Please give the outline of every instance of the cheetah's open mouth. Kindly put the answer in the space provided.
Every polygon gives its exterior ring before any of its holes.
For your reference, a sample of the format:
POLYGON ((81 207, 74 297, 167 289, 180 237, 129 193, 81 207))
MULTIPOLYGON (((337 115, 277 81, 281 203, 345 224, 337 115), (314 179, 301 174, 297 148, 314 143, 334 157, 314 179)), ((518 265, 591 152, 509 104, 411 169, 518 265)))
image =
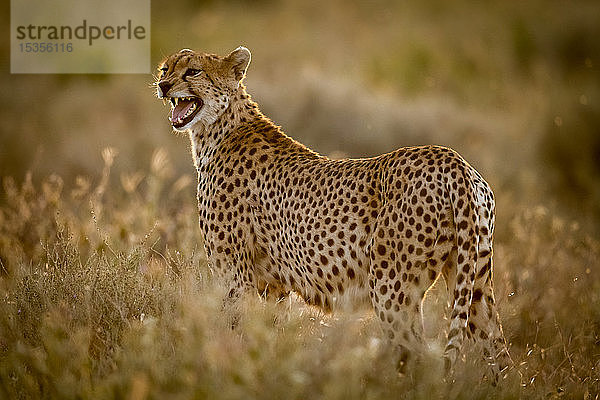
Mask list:
POLYGON ((183 127, 193 120, 198 111, 203 107, 203 101, 197 97, 171 97, 170 100, 172 107, 172 114, 170 118, 173 128, 179 128, 183 127))

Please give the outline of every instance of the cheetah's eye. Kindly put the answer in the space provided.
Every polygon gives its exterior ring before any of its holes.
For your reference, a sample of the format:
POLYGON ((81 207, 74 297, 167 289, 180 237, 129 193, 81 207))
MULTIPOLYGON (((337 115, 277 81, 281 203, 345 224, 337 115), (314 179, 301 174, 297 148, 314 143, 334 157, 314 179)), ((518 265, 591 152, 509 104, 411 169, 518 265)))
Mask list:
POLYGON ((166 66, 164 66, 159 69, 160 71, 160 76, 162 77, 167 73, 168 69, 168 67, 166 66))
POLYGON ((193 77, 198 75, 203 71, 199 69, 196 69, 188 68, 184 74, 183 78, 190 77, 190 76, 193 77))

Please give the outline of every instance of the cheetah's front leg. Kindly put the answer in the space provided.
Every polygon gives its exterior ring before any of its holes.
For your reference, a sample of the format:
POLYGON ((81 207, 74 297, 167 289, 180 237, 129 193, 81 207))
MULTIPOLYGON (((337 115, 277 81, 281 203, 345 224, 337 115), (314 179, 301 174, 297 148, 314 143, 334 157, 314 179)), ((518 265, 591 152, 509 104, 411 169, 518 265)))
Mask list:
POLYGON ((238 324, 240 318, 239 307, 238 303, 243 294, 249 292, 256 290, 256 285, 253 267, 251 260, 247 252, 238 252, 233 254, 229 251, 224 251, 221 247, 211 251, 207 246, 207 254, 209 267, 211 271, 220 284, 228 290, 227 297, 224 302, 224 309, 231 310, 231 326, 234 327, 238 324), (220 252, 214 250, 221 250, 220 252))

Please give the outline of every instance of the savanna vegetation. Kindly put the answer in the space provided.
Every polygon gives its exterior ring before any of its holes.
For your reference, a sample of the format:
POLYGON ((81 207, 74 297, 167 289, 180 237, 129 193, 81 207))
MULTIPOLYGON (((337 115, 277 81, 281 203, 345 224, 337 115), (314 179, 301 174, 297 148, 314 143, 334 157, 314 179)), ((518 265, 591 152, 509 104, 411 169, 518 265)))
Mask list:
MULTIPOLYGON (((9 75, 7 63, 1 65, 0 192, 0 398, 191 398, 222 399, 557 398, 598 399, 600 392, 600 78, 600 5, 595 1, 449 2, 340 1, 174 2, 152 1, 152 49, 154 61, 184 46, 223 54, 243 43, 254 53, 246 84, 263 110, 289 134, 320 152, 334 156, 367 157, 402 146, 434 143, 454 147, 484 175, 496 192, 495 283, 500 313, 516 366, 496 388, 482 377, 486 367, 475 349, 467 349, 453 376, 444 379, 442 361, 445 289, 442 282, 429 294, 424 318, 431 349, 407 376, 399 377, 377 322, 368 310, 327 315, 292 297, 276 304, 248 294, 235 310, 226 305, 226 292, 207 267, 197 224, 194 175, 185 139, 169 133, 168 110, 153 96, 151 75, 9 75), (235 329, 231 329, 231 318, 242 315, 235 329)), ((0 42, 4 54, 9 54, 7 37, 0 42)), ((1 14, 6 27, 10 23, 7 9, 1 14)))

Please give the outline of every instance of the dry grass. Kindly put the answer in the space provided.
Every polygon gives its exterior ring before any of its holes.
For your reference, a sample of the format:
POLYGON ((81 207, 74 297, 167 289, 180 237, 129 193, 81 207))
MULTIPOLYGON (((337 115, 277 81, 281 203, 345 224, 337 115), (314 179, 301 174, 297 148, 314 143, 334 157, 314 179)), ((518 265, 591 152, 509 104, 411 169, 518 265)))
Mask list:
POLYGON ((459 365, 453 381, 443 381, 440 354, 442 336, 432 328, 443 324, 438 313, 446 293, 438 286, 429 300, 426 315, 432 350, 407 378, 395 376, 394 361, 370 313, 325 315, 293 298, 277 304, 249 296, 243 300, 240 325, 232 331, 229 322, 236 311, 224 306, 225 290, 213 281, 198 246, 201 242, 195 223, 194 202, 188 188, 180 189, 182 180, 159 175, 170 164, 162 151, 156 152, 146 177, 141 178, 134 191, 124 177, 122 185, 108 186, 111 156, 107 150, 105 173, 96 187, 83 185, 66 194, 59 179, 54 176, 36 188, 29 180, 19 187, 9 179, 3 182, 8 201, 0 210, 3 297, 0 306, 0 383, 4 398, 165 398, 376 398, 478 398, 551 397, 566 394, 570 397, 595 396, 599 389, 600 280, 595 266, 600 255, 600 243, 569 222, 553 216, 543 207, 518 209, 496 244, 496 280, 501 312, 517 366, 497 389, 480 379, 484 366, 474 349, 467 350, 467 360, 459 365))
POLYGON ((353 156, 368 156, 406 145, 437 143, 457 148, 489 181, 497 194, 497 225, 495 243, 495 281, 501 316, 517 367, 496 389, 480 378, 485 367, 471 348, 450 382, 441 379, 439 354, 445 323, 441 316, 445 294, 442 284, 433 290, 426 307, 426 330, 433 348, 406 378, 395 375, 394 362, 370 313, 324 315, 294 299, 276 304, 247 296, 238 328, 231 330, 229 322, 239 311, 223 305, 225 293, 207 269, 198 230, 192 171, 184 139, 170 134, 165 110, 148 88, 151 76, 42 76, 0 75, 4 96, 0 97, 0 170, 3 176, 0 203, 0 398, 346 398, 598 398, 600 391, 600 141, 599 6, 593 1, 566 2, 534 0, 516 4, 429 0, 416 2, 279 1, 194 3, 153 0, 152 43, 154 60, 185 46, 222 53, 244 44, 254 51, 247 84, 265 112, 294 137, 323 153, 340 152, 353 156))

